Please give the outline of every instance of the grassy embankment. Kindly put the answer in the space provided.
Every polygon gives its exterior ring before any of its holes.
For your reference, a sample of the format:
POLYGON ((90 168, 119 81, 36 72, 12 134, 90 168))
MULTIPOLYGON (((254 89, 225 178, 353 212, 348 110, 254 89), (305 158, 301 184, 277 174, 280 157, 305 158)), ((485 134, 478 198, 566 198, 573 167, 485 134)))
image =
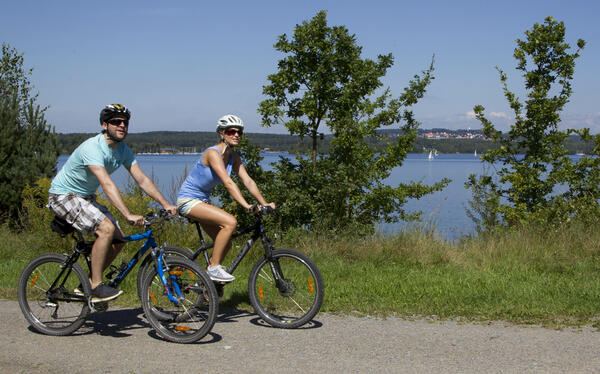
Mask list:
MULTIPOLYGON (((276 241, 276 246, 297 249, 309 255, 319 266, 326 285, 326 294, 322 310, 329 313, 427 318, 455 318, 474 321, 503 320, 519 323, 530 323, 558 326, 590 324, 596 325, 600 310, 600 231, 575 225, 565 230, 527 230, 500 232, 450 243, 426 231, 401 232, 391 237, 376 237, 363 239, 319 237, 309 233, 288 233, 276 241)), ((16 300, 16 287, 20 271, 37 255, 50 252, 69 253, 74 242, 70 237, 61 238, 49 229, 51 214, 44 206, 49 181, 40 181, 41 189, 27 189, 24 204, 27 230, 18 233, 0 225, 0 298, 16 300)), ((241 308, 250 310, 247 293, 247 274, 262 249, 257 247, 249 254, 236 271, 237 280, 226 287, 220 308, 241 308)), ((159 243, 167 241, 170 245, 191 248, 197 247, 197 235, 194 227, 174 223, 155 232, 159 243)), ((125 306, 138 306, 134 271, 121 286, 125 293, 117 302, 125 306)), ((144 212, 149 201, 134 190, 123 196, 126 203, 133 212, 144 212)), ((130 258, 142 242, 128 244, 115 264, 130 258)), ((226 260, 231 261, 242 245, 242 241, 236 243, 226 260)), ((126 225, 126 234, 141 230, 126 225)))
MULTIPOLYGON (((278 247, 292 247, 307 253, 318 264, 326 283, 326 295, 322 311, 331 313, 367 315, 395 315, 411 318, 457 318, 467 320, 504 320, 519 323, 539 323, 550 326, 595 324, 600 311, 600 246, 600 235, 582 226, 563 231, 552 232, 530 231, 508 232, 450 243, 440 240, 431 234, 416 232, 400 233, 395 236, 364 239, 337 239, 318 237, 308 234, 289 235, 277 241, 278 247)), ((54 251, 68 253, 72 242, 70 238, 62 239, 47 228, 49 217, 42 214, 33 220, 34 229, 16 233, 5 226, 0 227, 0 298, 16 299, 16 285, 19 274, 29 260, 39 254, 54 251)), ((236 271, 237 281, 226 287, 221 308, 249 308, 246 287, 247 274, 259 251, 257 247, 253 257, 248 257, 236 271)), ((158 235, 160 241, 167 239, 171 245, 190 247, 195 246, 195 234, 192 227, 186 228, 179 224, 158 235)), ((119 300, 120 305, 137 306, 134 272, 122 287, 126 292, 119 300)), ((137 247, 130 243, 123 253, 123 259, 131 257, 137 247)), ((233 260, 235 251, 243 243, 237 243, 228 258, 233 260)))

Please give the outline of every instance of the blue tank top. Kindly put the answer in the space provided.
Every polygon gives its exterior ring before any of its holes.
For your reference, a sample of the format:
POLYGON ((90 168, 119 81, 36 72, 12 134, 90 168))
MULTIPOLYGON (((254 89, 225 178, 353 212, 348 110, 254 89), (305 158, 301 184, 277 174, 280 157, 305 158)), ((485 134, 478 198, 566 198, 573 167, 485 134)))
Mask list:
MULTIPOLYGON (((212 146, 204 150, 194 168, 184 181, 180 188, 177 199, 188 198, 196 198, 205 201, 209 201, 211 192, 216 185, 222 182, 218 175, 210 167, 206 166, 202 163, 202 158, 208 149, 214 149, 220 152, 217 146, 212 146)), ((226 170, 229 176, 231 173, 233 162, 233 154, 231 154, 226 170)))

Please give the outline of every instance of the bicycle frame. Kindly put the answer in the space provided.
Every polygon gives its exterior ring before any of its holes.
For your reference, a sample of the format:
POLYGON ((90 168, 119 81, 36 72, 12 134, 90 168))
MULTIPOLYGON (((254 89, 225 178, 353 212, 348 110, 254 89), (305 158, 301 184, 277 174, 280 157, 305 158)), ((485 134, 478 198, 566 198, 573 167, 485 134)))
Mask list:
MULTIPOLYGON (((277 287, 281 289, 281 284, 280 280, 284 278, 282 271, 277 261, 272 261, 272 242, 270 238, 268 238, 263 227, 261 217, 257 216, 254 224, 241 229, 233 233, 231 237, 231 240, 252 232, 249 239, 246 242, 227 270, 228 273, 232 274, 250 250, 256 241, 261 237, 265 253, 265 257, 269 260, 269 264, 277 287)), ((202 251, 207 265, 210 263, 208 254, 208 250, 214 247, 214 243, 206 244, 203 237, 200 225, 197 221, 192 221, 196 226, 201 245, 192 255, 190 258, 194 262, 202 251)))
MULTIPOLYGON (((253 231, 253 233, 243 247, 227 270, 230 274, 233 273, 242 260, 246 255, 259 237, 263 238, 263 243, 266 244, 264 240, 268 240, 265 235, 261 222, 258 220, 252 225, 244 228, 237 231, 232 234, 231 239, 232 240, 248 233, 253 231)), ((214 243, 206 244, 199 223, 195 221, 191 221, 196 225, 196 229, 200 240, 201 245, 193 254, 190 258, 191 260, 195 261, 199 255, 203 252, 207 266, 210 262, 208 254, 208 250, 214 247, 214 243)), ((270 253, 271 249, 270 245, 265 245, 265 251, 270 253)))
POLYGON ((146 253, 148 249, 157 247, 157 244, 153 236, 152 230, 148 229, 145 233, 138 234, 134 234, 129 236, 123 237, 122 240, 126 242, 138 241, 146 239, 142 246, 133 256, 127 264, 125 268, 119 268, 117 275, 108 285, 112 287, 117 287, 126 277, 140 260, 146 253))
MULTIPOLYGON (((145 233, 134 234, 118 239, 117 241, 129 242, 146 240, 140 248, 127 263, 123 263, 120 267, 115 269, 117 275, 107 283, 108 285, 116 288, 127 276, 135 266, 151 248, 150 254, 153 258, 157 266, 157 271, 162 282, 165 286, 165 291, 169 299, 176 304, 178 303, 177 297, 181 296, 181 291, 176 287, 174 296, 169 287, 166 287, 168 283, 164 270, 163 257, 157 253, 159 252, 158 246, 154 238, 152 230, 148 227, 145 233)), ((77 250, 82 244, 91 247, 90 243, 85 243, 80 233, 78 235, 75 253, 71 255, 65 268, 70 270, 70 264, 76 262, 80 254, 85 254, 85 251, 77 250)), ((91 272, 91 259, 86 255, 85 257, 88 268, 91 272)))

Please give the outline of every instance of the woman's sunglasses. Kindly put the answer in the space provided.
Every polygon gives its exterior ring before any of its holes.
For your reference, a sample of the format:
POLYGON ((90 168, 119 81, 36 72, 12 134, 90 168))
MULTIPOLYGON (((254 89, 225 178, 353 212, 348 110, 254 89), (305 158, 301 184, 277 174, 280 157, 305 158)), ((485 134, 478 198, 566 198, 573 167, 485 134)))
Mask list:
POLYGON ((243 134, 243 130, 235 129, 228 129, 224 131, 227 136, 232 136, 236 134, 237 134, 241 137, 243 134))

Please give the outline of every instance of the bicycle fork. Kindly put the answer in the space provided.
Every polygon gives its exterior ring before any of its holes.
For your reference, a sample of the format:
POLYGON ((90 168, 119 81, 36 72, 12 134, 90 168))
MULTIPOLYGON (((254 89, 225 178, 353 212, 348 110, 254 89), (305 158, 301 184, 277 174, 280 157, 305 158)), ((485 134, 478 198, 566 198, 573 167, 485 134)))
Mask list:
POLYGON ((275 284, 280 293, 284 293, 287 292, 288 288, 287 282, 285 282, 285 278, 282 270, 278 260, 273 257, 272 253, 273 245, 271 240, 263 234, 262 239, 263 245, 265 249, 265 257, 268 262, 273 276, 275 281, 275 284))
POLYGON ((151 253, 156 265, 157 271, 163 285, 166 294, 170 301, 177 305, 179 302, 178 298, 180 298, 182 293, 177 282, 174 282, 175 276, 168 273, 169 279, 167 279, 167 273, 164 271, 167 270, 167 265, 164 261, 165 256, 163 251, 159 248, 153 248, 151 253), (175 293, 175 296, 171 290, 170 284, 172 285, 175 293))

